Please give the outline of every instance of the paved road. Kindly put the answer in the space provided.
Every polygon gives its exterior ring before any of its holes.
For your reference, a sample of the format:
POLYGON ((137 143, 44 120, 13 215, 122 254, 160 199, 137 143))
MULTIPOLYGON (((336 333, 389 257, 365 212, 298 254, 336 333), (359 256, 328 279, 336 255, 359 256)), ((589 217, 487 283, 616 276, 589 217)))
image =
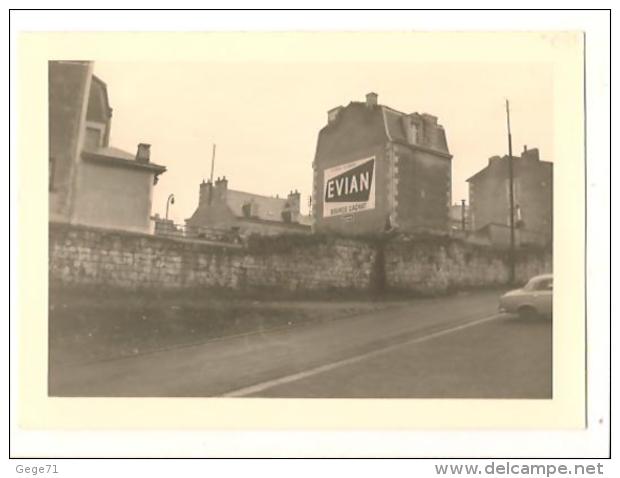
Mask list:
POLYGON ((478 292, 446 298, 409 301, 359 316, 293 327, 288 329, 211 341, 204 344, 79 366, 65 366, 50 371, 50 395, 61 396, 228 396, 305 397, 496 398, 551 398, 551 320, 526 321, 496 314, 497 292, 478 292))

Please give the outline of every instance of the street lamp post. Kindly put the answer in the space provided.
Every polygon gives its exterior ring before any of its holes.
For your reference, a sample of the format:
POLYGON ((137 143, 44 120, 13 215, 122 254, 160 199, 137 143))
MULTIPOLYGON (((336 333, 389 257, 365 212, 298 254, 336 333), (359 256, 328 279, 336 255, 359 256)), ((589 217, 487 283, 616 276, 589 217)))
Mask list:
POLYGON ((169 210, 169 206, 174 203, 175 197, 174 199, 174 194, 170 194, 168 197, 166 204, 166 210, 165 219, 168 220, 169 210))
POLYGON ((512 150, 512 140, 510 124, 510 113, 508 100, 506 100, 507 127, 508 137, 508 160, 509 182, 509 212, 510 238, 509 277, 510 283, 514 283, 515 279, 515 233, 514 210, 514 176, 512 150))

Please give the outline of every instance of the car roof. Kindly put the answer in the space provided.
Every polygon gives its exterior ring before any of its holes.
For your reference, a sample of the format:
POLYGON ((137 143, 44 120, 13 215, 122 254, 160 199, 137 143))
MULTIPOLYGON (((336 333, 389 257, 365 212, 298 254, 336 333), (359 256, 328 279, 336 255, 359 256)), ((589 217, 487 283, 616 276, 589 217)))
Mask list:
POLYGON ((531 277, 530 281, 531 280, 534 280, 539 281, 537 280, 551 279, 553 278, 553 274, 549 273, 547 274, 543 274, 531 277))

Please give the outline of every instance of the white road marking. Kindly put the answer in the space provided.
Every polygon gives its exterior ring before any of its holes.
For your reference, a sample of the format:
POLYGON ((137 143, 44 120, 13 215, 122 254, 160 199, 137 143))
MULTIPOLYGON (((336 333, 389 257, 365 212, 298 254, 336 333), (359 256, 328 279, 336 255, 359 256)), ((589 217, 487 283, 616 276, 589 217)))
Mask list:
POLYGON ((445 335, 484 323, 498 318, 502 316, 500 313, 487 317, 453 327, 446 329, 413 339, 359 355, 300 372, 239 389, 228 392, 222 395, 222 397, 241 397, 253 394, 280 385, 300 380, 347 365, 359 362, 368 358, 377 356, 408 345, 420 343, 445 335))

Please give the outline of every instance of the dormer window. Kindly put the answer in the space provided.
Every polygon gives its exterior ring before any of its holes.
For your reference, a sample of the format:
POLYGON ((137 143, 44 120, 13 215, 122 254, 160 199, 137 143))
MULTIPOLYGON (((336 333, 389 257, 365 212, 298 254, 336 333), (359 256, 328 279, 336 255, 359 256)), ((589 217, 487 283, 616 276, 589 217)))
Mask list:
POLYGON ((105 125, 97 123, 91 122, 87 122, 85 130, 84 143, 84 149, 93 151, 103 146, 103 138, 105 130, 105 125))
POLYGON ((418 142, 418 130, 417 125, 412 122, 409 127, 408 136, 408 141, 412 144, 417 144, 418 142))
POLYGON ((415 122, 420 119, 413 115, 407 115, 402 117, 402 122, 403 128, 407 138, 407 142, 410 144, 418 144, 418 126, 415 122))
POLYGON ((98 129, 87 127, 85 137, 84 143, 85 149, 90 150, 95 150, 99 148, 101 144, 101 133, 98 129))
POLYGON ((247 200, 242 206, 242 211, 243 217, 248 218, 255 218, 259 216, 259 207, 257 203, 253 200, 247 200))
POLYGON ((248 218, 250 218, 252 213, 252 206, 251 202, 245 202, 242 207, 242 211, 243 217, 248 218))

